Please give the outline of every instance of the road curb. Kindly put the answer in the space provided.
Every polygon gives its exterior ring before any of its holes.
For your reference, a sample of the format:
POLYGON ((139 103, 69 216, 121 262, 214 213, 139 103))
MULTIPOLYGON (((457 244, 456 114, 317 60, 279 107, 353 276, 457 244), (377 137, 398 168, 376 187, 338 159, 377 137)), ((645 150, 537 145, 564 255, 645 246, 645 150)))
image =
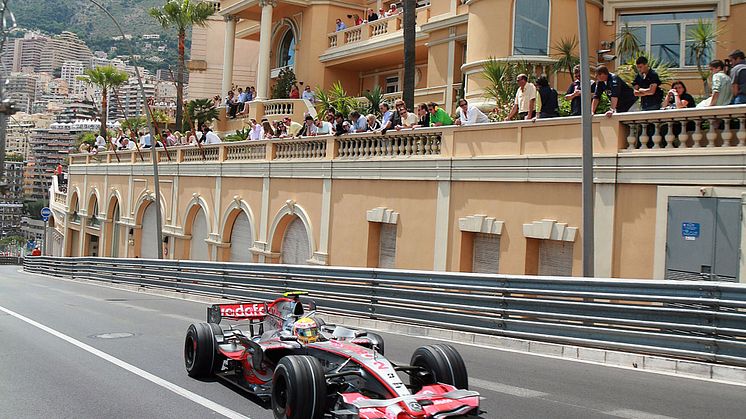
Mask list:
MULTIPOLYGON (((657 356, 527 340, 431 327, 357 317, 347 315, 319 314, 327 323, 342 325, 353 328, 367 329, 413 337, 423 337, 501 350, 576 361, 675 376, 685 378, 702 379, 734 385, 746 386, 746 368, 662 357, 657 356)), ((226 303, 236 301, 178 291, 146 287, 125 283, 115 283, 79 278, 51 277, 47 275, 24 271, 20 269, 23 273, 44 277, 99 286, 208 304, 226 303)))
POLYGON ((624 352, 544 342, 458 331, 415 325, 347 316, 330 314, 321 316, 327 323, 342 325, 353 328, 370 329, 376 331, 398 334, 413 337, 424 337, 504 350, 616 367, 664 374, 688 378, 701 379, 737 385, 746 386, 746 368, 675 359, 658 356, 624 352))

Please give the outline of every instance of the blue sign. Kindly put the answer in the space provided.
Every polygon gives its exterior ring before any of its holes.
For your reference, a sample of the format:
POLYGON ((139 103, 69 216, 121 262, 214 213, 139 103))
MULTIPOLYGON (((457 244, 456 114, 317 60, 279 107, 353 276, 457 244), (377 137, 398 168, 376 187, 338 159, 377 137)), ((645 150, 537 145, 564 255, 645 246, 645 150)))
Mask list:
POLYGON ((52 214, 52 212, 49 207, 44 207, 40 210, 40 214, 41 216, 43 221, 48 221, 48 220, 52 214))
POLYGON ((682 222, 682 237, 686 240, 695 240, 700 237, 700 223, 686 222, 682 222))

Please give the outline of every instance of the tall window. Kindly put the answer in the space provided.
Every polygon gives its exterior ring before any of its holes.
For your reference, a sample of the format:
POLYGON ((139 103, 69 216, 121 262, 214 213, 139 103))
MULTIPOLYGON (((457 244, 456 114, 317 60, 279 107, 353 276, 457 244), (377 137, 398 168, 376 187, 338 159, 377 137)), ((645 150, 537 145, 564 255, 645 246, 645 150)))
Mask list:
POLYGON ((550 0, 516 0, 515 5, 513 51, 513 55, 548 56, 548 49, 550 0))
POLYGON ((282 39, 280 46, 278 68, 293 66, 295 59, 295 40, 292 29, 288 29, 282 39))
MULTIPOLYGON (((659 13, 655 14, 638 14, 622 15, 619 20, 620 29, 625 23, 630 27, 638 41, 642 50, 672 67, 677 68, 691 66, 696 66, 696 58, 692 52, 690 46, 693 42, 690 35, 690 31, 700 19, 715 22, 715 15, 713 11, 699 11, 694 12, 659 13)), ((712 50, 702 58, 702 64, 706 65, 711 59, 712 50)), ((629 57, 619 57, 622 62, 626 61, 629 57)))

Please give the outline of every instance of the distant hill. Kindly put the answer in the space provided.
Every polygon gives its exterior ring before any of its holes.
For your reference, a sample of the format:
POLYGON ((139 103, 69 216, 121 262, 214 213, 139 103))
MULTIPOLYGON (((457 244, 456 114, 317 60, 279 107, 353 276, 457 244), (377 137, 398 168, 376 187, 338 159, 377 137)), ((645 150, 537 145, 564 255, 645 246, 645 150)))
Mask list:
MULTIPOLYGON (((39 0, 11 0, 9 6, 13 12, 20 27, 37 30, 50 34, 57 34, 63 31, 74 32, 84 40, 92 50, 101 50, 108 52, 110 47, 115 46, 120 47, 120 53, 127 53, 120 43, 111 39, 120 34, 105 13, 87 0, 65 0, 61 1, 39 0)), ((151 7, 161 7, 165 0, 97 0, 116 18, 126 34, 132 34, 134 41, 144 34, 160 34, 162 43, 167 46, 167 52, 158 55, 168 61, 175 59, 177 42, 175 30, 166 31, 149 16, 148 11, 151 7)), ((139 52, 141 46, 138 41, 137 49, 139 52)))

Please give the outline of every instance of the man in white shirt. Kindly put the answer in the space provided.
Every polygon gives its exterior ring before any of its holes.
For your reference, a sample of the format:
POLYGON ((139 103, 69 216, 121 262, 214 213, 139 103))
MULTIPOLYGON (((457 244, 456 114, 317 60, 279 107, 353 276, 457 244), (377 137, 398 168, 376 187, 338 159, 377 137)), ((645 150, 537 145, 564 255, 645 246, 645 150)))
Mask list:
POLYGON ((315 103, 316 101, 315 93, 312 91, 310 86, 306 86, 303 92, 301 97, 305 100, 309 100, 311 103, 315 103))
POLYGON ((517 76, 518 88, 516 92, 514 104, 506 120, 510 120, 517 114, 520 120, 531 120, 534 116, 536 104, 536 96, 537 92, 536 88, 533 84, 528 82, 528 78, 526 74, 521 74, 517 76))
POLYGON ((352 122, 351 132, 357 133, 362 132, 367 132, 367 119, 361 116, 361 115, 358 111, 354 111, 349 114, 352 122))
POLYGON ((331 123, 327 121, 319 119, 316 123, 317 128, 316 133, 316 135, 329 135, 333 133, 333 128, 331 123))
POLYGON ((96 137, 95 144, 95 145, 98 151, 105 151, 106 147, 106 139, 99 133, 100 134, 96 137))
POLYGON ((389 126, 393 116, 393 112, 389 110, 389 105, 384 102, 379 105, 379 109, 382 115, 381 124, 381 129, 390 129, 394 127, 389 126))
POLYGON ((285 117, 284 122, 287 128, 287 133, 289 137, 298 137, 299 134, 303 126, 300 124, 296 122, 292 121, 290 117, 285 117))
POLYGON ((222 143, 222 141, 218 135, 214 133, 211 129, 207 128, 206 131, 204 144, 207 145, 218 144, 222 143))
POLYGON ((252 140, 261 140, 263 136, 263 130, 261 125, 257 123, 256 119, 251 119, 250 122, 250 126, 249 139, 252 140))
POLYGON ((151 137, 149 133, 146 133, 140 137, 139 143, 141 148, 151 148, 152 144, 151 137))
POLYGON ((470 125, 490 122, 489 119, 481 110, 474 106, 469 106, 467 100, 463 98, 459 100, 459 107, 456 112, 456 116, 455 125, 470 125))

